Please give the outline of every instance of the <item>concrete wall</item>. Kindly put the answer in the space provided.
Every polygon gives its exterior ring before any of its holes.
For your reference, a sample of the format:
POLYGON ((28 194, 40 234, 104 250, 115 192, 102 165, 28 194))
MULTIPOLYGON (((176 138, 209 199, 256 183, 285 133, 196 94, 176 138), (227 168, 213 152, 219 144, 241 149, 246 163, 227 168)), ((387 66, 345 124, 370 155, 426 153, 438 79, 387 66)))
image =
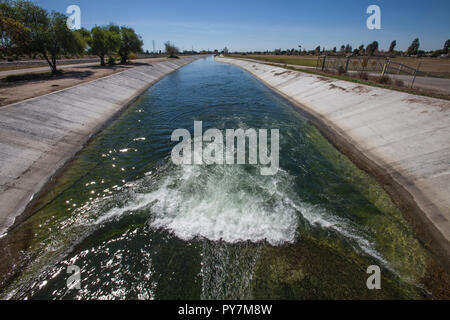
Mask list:
POLYGON ((217 57, 217 61, 236 65, 248 71, 263 82, 294 102, 331 129, 333 133, 348 142, 362 154, 378 166, 384 169, 395 182, 400 184, 411 196, 429 222, 436 227, 443 237, 443 244, 447 253, 450 236, 450 101, 425 97, 328 78, 249 61, 217 57))
POLYGON ((184 57, 176 60, 160 62, 149 66, 141 66, 84 84, 0 108, 0 234, 4 233, 14 222, 15 218, 22 214, 30 201, 75 154, 80 151, 91 136, 99 131, 107 121, 120 111, 151 85, 173 71, 199 58, 200 57, 184 57))

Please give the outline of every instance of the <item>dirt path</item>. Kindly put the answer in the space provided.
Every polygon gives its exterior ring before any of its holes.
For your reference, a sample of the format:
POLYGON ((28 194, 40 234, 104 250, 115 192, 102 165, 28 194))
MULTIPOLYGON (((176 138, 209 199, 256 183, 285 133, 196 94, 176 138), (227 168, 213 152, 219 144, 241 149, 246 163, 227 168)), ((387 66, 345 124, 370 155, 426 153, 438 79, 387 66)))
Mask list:
MULTIPOLYGON (((15 69, 3 71, 0 71, 0 78, 4 78, 11 75, 17 75, 29 73, 33 73, 48 72, 49 70, 49 66, 40 66, 38 67, 32 67, 19 69, 15 69)), ((90 62, 88 63, 71 64, 67 65, 58 65, 58 70, 63 70, 78 67, 82 67, 95 66, 99 64, 98 62, 90 62)))
MULTIPOLYGON (((48 79, 43 79, 20 81, 9 83, 5 81, 0 81, 0 107, 60 90, 107 76, 127 70, 143 64, 149 64, 167 60, 167 58, 152 58, 148 59, 141 59, 132 61, 132 64, 126 65, 119 65, 112 67, 102 67, 96 64, 89 63, 61 66, 58 68, 64 71, 62 74, 48 79)), ((0 78, 3 73, 14 72, 11 74, 18 74, 40 72, 45 72, 49 71, 49 67, 38 67, 40 68, 12 70, 0 72, 0 78)))

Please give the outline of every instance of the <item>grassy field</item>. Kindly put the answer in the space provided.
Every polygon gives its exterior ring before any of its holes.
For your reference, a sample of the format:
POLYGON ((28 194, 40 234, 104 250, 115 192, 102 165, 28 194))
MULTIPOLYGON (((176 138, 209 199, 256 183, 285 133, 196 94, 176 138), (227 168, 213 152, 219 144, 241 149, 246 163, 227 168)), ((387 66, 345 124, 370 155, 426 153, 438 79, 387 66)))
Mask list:
POLYGON ((14 66, 2 66, 0 67, 0 71, 6 71, 15 70, 28 69, 41 67, 45 67, 47 65, 21 65, 17 66, 18 65, 14 66))
POLYGON ((233 57, 252 59, 277 63, 289 64, 302 66, 315 67, 317 62, 317 56, 297 56, 265 55, 233 55, 233 57))
MULTIPOLYGON (((450 59, 426 58, 397 57, 390 60, 404 64, 415 69, 420 61, 420 73, 428 73, 434 76, 450 78, 450 59)), ((317 62, 317 56, 293 56, 271 55, 231 55, 234 57, 244 58, 270 62, 311 67, 315 67, 317 62)))
MULTIPOLYGON (((302 68, 300 63, 297 67, 293 66, 285 66, 281 65, 280 67, 291 70, 299 71, 312 74, 319 75, 346 81, 377 87, 413 94, 421 96, 425 96, 443 99, 450 100, 450 93, 445 93, 426 90, 418 88, 412 89, 396 83, 385 84, 377 82, 377 77, 373 76, 369 79, 365 80, 357 78, 355 74, 354 78, 350 75, 341 75, 334 73, 322 72, 313 68, 302 68)), ((267 57, 278 57, 283 58, 283 56, 263 56, 247 55, 243 56, 235 55, 231 55, 228 57, 237 58, 243 58, 259 60, 264 64, 271 65, 275 62, 264 59, 267 57)), ((297 58, 299 63, 303 57, 288 57, 291 58, 297 58)), ((317 59, 317 57, 311 57, 310 61, 315 61, 313 58, 317 59)), ((275 61, 279 63, 279 61, 275 61)))
POLYGON ((440 77, 450 78, 450 59, 428 58, 416 58, 402 57, 398 57, 391 60, 393 61, 407 65, 411 67, 416 68, 420 61, 420 69, 419 67, 420 72, 430 73, 436 76, 442 76, 440 77))

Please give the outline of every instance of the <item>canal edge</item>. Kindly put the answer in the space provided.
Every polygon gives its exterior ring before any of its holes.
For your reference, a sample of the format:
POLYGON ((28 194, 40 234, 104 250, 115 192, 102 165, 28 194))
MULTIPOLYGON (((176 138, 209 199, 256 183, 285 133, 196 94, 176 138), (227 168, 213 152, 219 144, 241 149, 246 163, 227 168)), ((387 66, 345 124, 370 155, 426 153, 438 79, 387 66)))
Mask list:
MULTIPOLYGON (((155 77, 144 85, 135 89, 132 95, 128 96, 126 100, 120 101, 119 107, 114 107, 114 102, 108 102, 111 106, 112 110, 101 119, 96 119, 97 123, 81 138, 81 143, 77 144, 71 144, 72 149, 63 151, 64 154, 53 165, 54 167, 50 173, 38 184, 37 188, 27 193, 28 194, 15 204, 15 212, 11 212, 1 217, 0 226, 0 236, 5 235, 25 221, 35 213, 40 208, 39 201, 51 188, 60 176, 69 166, 86 145, 90 143, 95 137, 116 120, 144 93, 152 86, 170 74, 191 63, 199 59, 204 58, 203 56, 191 56, 182 58, 172 61, 164 61, 146 66, 137 67, 115 74, 111 75, 41 96, 29 99, 6 106, 0 109, 0 121, 3 110, 8 110, 43 99, 57 95, 68 95, 71 90, 83 88, 90 85, 99 84, 106 80, 114 80, 132 71, 139 71, 141 75, 147 73, 138 70, 148 67, 154 68, 158 67, 156 74, 161 73, 155 77)), ((14 186, 20 182, 21 177, 26 174, 33 174, 33 169, 40 170, 36 165, 37 160, 30 166, 23 168, 22 174, 11 181, 6 187, 13 186, 11 189, 19 189, 14 186)), ((61 141, 57 141, 52 147, 50 151, 56 152, 61 141)), ((101 88, 112 91, 113 88, 101 88)), ((68 137, 64 137, 60 140, 66 140, 68 137)), ((71 129, 68 134, 73 133, 71 129)))
MULTIPOLYGON (((396 171, 382 160, 377 158, 372 158, 364 154, 356 145, 352 138, 339 128, 331 121, 311 108, 284 93, 257 74, 237 63, 233 63, 235 59, 220 58, 215 61, 229 64, 238 67, 252 75, 257 80, 280 96, 287 100, 295 107, 294 109, 310 120, 326 139, 353 162, 356 166, 369 174, 376 179, 398 207, 425 247, 429 249, 446 270, 450 270, 450 243, 429 217, 420 207, 407 187, 415 188, 414 192, 422 192, 406 179, 400 172, 396 171), (388 165, 390 168, 391 172, 395 172, 395 176, 389 173, 387 169, 388 165)), ((265 65, 256 62, 252 62, 248 64, 264 67, 265 65)), ((281 70, 286 70, 279 67, 274 67, 281 70)), ((299 71, 295 71, 287 70, 293 72, 302 73, 299 71)), ((434 206, 432 210, 438 210, 434 206)))

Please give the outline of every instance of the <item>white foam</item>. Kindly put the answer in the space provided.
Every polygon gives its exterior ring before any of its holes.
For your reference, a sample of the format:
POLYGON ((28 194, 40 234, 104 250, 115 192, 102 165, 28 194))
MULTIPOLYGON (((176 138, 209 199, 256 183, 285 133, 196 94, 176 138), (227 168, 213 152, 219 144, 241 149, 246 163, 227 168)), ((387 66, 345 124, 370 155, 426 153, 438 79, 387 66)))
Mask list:
MULTIPOLYGON (((146 208, 151 212, 149 226, 153 228, 164 228, 183 240, 190 240, 197 237, 203 237, 214 241, 221 240, 231 243, 246 241, 258 242, 264 240, 274 245, 295 241, 297 222, 296 209, 287 204, 282 197, 275 197, 268 204, 268 197, 275 195, 275 191, 269 192, 260 187, 263 192, 255 192, 251 189, 240 188, 240 183, 252 178, 242 169, 237 166, 228 167, 224 166, 213 169, 196 166, 184 166, 178 171, 165 178, 153 191, 135 195, 125 206, 111 209, 96 220, 96 224, 102 223, 108 220, 119 217, 128 212, 146 208), (202 178, 204 183, 197 183, 202 178)), ((263 187, 271 186, 276 189, 276 182, 272 182, 263 187)), ((265 176, 260 178, 268 180, 265 176)), ((264 183, 263 179, 258 183, 264 183)))
POLYGON ((215 241, 222 240, 229 243, 233 243, 245 241, 258 242, 265 240, 273 245, 280 245, 284 243, 294 243, 300 214, 310 225, 331 230, 350 240, 354 247, 375 258, 385 265, 389 264, 369 240, 348 221, 329 213, 322 208, 302 202, 296 193, 289 174, 281 169, 276 176, 263 176, 245 171, 242 166, 182 166, 175 169, 170 168, 163 177, 150 175, 133 185, 133 189, 139 189, 138 185, 152 185, 148 192, 127 194, 128 202, 122 207, 115 207, 100 216, 94 223, 99 224, 131 212, 146 208, 150 213, 149 226, 156 229, 163 228, 185 241, 200 237, 215 241))
POLYGON ((169 229, 181 239, 188 240, 198 237, 203 237, 213 241, 222 240, 231 243, 242 241, 248 241, 257 242, 265 240, 274 245, 286 242, 294 242, 297 220, 292 209, 287 207, 281 206, 275 210, 267 210, 264 206, 263 199, 246 194, 241 196, 246 198, 239 201, 229 195, 220 194, 220 190, 212 192, 208 198, 193 197, 186 199, 177 190, 165 190, 166 199, 155 204, 156 214, 150 223, 152 227, 169 229))
POLYGON ((379 252, 375 248, 375 244, 368 240, 347 221, 338 217, 327 214, 327 212, 319 207, 306 204, 303 204, 300 209, 297 204, 291 202, 291 205, 297 208, 301 212, 303 217, 312 225, 319 226, 323 229, 329 229, 334 231, 348 239, 354 241, 358 248, 368 255, 371 256, 379 261, 389 268, 389 264, 379 252))

